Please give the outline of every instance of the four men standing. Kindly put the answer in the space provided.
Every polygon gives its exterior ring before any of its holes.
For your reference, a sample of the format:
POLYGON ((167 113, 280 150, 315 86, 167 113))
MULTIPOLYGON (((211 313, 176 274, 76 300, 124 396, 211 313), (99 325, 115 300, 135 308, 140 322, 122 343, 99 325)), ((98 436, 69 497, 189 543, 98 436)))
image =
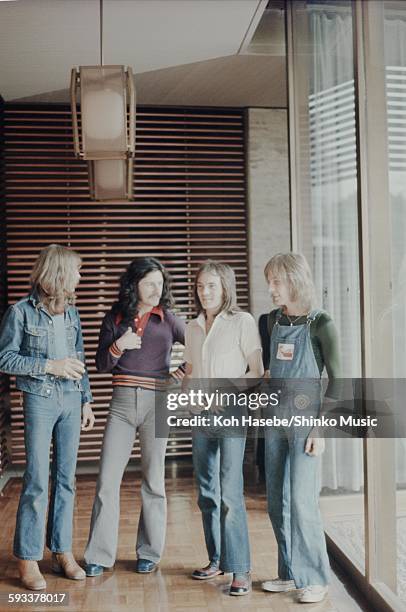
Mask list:
MULTIPOLYGON (((165 392, 171 379, 180 380, 183 376, 203 378, 262 378, 261 343, 253 317, 237 308, 235 274, 229 266, 208 259, 196 274, 195 294, 198 317, 188 324, 185 341, 185 322, 171 311, 173 304, 169 274, 157 259, 143 256, 131 262, 121 277, 118 299, 103 319, 96 357, 97 370, 112 373, 113 392, 105 431, 88 543, 85 552, 86 576, 97 576, 114 565, 117 549, 120 509, 120 484, 138 432, 140 441, 142 478, 141 493, 142 505, 136 542, 137 573, 154 572, 163 554, 166 526, 165 457, 168 435, 155 435, 155 413, 164 407, 165 392), (184 365, 170 375, 171 351, 176 342, 186 345, 184 365)), ((38 471, 39 433, 46 415, 47 433, 45 452, 49 453, 50 439, 54 438, 53 483, 48 521, 47 545, 53 552, 53 569, 72 579, 84 579, 84 573, 71 555, 71 529, 74 489, 73 482, 78 446, 81 398, 83 406, 83 428, 92 427, 94 419, 89 403, 91 397, 85 368, 79 317, 73 308, 75 287, 79 281, 80 256, 66 248, 51 245, 42 251, 34 269, 32 294, 8 309, 0 330, 0 370, 17 376, 17 386, 24 394, 27 467, 18 516, 15 544, 23 586, 34 590, 46 588, 36 561, 42 558, 47 489, 38 471), (38 534, 27 544, 21 536, 21 524, 35 516, 38 534), (66 469, 66 456, 59 449, 74 448, 66 478, 68 496, 57 488, 66 469), (66 507, 63 521, 59 511, 66 507)), ((207 434, 193 437, 193 454, 209 562, 208 566, 193 572, 193 577, 204 581, 225 572, 233 572, 230 595, 245 595, 251 591, 249 540, 243 492, 243 461, 246 431, 228 439, 207 434)), ((312 283, 309 269, 302 255, 280 254, 265 271, 278 310, 270 342, 270 375, 292 377, 308 372, 301 362, 312 363, 311 377, 319 378, 326 362, 317 360, 317 343, 312 344, 309 323, 320 319, 320 311, 312 310, 312 283), (280 343, 282 317, 288 319, 289 342, 280 343), (297 333, 306 334, 306 355, 295 345, 297 333), (290 346, 291 363, 281 347, 290 346), (305 288, 309 295, 298 295, 297 287, 305 288), (291 325, 304 321, 300 329, 291 325)), ((282 438, 289 449, 288 432, 279 432, 277 440, 267 436, 268 475, 270 515, 285 565, 278 578, 263 584, 264 590, 275 591, 305 588, 305 596, 298 595, 301 603, 321 601, 327 593, 328 565, 322 526, 317 510, 317 490, 314 494, 312 535, 314 548, 323 556, 324 571, 296 574, 296 559, 291 558, 284 539, 291 513, 274 512, 274 506, 281 507, 289 473, 285 455, 276 456, 282 438), (320 577, 320 583, 312 583, 313 576, 320 577), (273 476, 278 465, 278 481, 273 476)), ((298 440, 295 459, 311 475, 316 474, 316 450, 322 447, 311 431, 306 440, 298 440)), ((298 517, 295 533, 301 534, 302 540, 292 541, 289 549, 300 555, 300 542, 308 537, 309 524, 298 517)), ((48 464, 41 470, 48 474, 48 464)))

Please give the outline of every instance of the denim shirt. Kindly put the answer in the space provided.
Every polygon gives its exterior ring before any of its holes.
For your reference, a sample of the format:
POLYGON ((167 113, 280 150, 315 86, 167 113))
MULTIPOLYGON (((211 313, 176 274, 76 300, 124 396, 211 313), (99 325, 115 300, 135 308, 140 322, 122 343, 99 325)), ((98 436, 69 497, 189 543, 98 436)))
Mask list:
MULTIPOLYGON (((45 373, 47 359, 55 359, 55 335, 52 316, 40 305, 37 296, 34 292, 9 307, 3 318, 0 329, 0 371, 7 374, 16 376, 16 386, 19 390, 46 397, 52 397, 57 377, 49 373, 45 373)), ((79 352, 83 354, 83 341, 80 321, 77 309, 73 306, 68 306, 65 310, 64 317, 66 333, 66 338, 69 354, 79 352)), ((64 390, 68 391, 78 390, 82 395, 82 404, 92 401, 87 370, 80 381, 64 379, 64 390)))

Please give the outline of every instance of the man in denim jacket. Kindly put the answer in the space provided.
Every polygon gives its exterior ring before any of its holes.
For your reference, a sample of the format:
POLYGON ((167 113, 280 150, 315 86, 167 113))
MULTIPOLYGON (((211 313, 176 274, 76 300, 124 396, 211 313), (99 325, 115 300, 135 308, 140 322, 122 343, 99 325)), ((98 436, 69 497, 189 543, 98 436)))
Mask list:
POLYGON ((72 579, 85 579, 85 574, 72 555, 72 532, 76 463, 81 429, 86 430, 93 428, 94 418, 90 404, 92 398, 84 362, 83 343, 80 320, 74 304, 76 287, 79 281, 81 260, 78 254, 68 248, 57 245, 51 245, 41 251, 31 275, 32 293, 7 309, 0 330, 0 371, 16 376, 16 388, 23 392, 26 467, 17 516, 14 544, 14 553, 17 558, 21 582, 26 589, 38 590, 46 588, 46 582, 39 569, 37 561, 42 559, 45 539, 45 523, 48 501, 49 457, 51 442, 53 446, 50 499, 46 532, 46 545, 52 552, 52 570, 72 579))
MULTIPOLYGON (((52 397, 57 377, 47 369, 47 362, 51 359, 56 359, 56 339, 53 318, 41 304, 36 291, 10 307, 3 319, 0 334, 0 371, 7 374, 16 375, 16 389, 45 397, 52 397)), ((68 348, 68 355, 72 358, 84 354, 81 325, 77 309, 73 306, 69 306, 65 311, 64 321, 68 348)), ((92 402, 92 398, 87 371, 80 380, 73 379, 73 371, 69 372, 68 368, 64 390, 81 391, 82 405, 92 402)))

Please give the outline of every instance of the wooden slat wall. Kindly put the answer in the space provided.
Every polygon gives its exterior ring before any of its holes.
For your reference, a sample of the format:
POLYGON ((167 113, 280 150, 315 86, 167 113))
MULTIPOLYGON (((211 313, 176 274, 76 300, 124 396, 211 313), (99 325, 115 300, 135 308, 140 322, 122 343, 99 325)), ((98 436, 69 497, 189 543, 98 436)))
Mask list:
MULTIPOLYGON (((6 289, 6 264, 5 251, 6 245, 5 222, 5 185, 4 162, 4 132, 3 128, 4 108, 4 102, 0 95, 0 320, 4 312, 7 300, 6 289)), ((0 373, 0 478, 9 462, 9 455, 7 442, 8 440, 9 418, 8 401, 8 381, 6 376, 0 373)))
MULTIPOLYGON (((21 106, 6 104, 5 111, 6 200, 9 303, 14 302, 25 293, 30 269, 39 249, 52 242, 68 245, 79 251, 83 258, 82 279, 78 292, 78 305, 84 330, 85 343, 97 418, 97 429, 82 436, 79 460, 94 460, 98 457, 111 391, 110 376, 95 372, 94 357, 101 320, 116 296, 118 276, 129 261, 136 256, 151 255, 158 257, 169 269, 173 277, 178 312, 186 318, 193 315, 192 279, 199 262, 209 257, 226 261, 236 269, 240 306, 248 308, 248 280, 245 181, 244 116, 241 110, 147 107, 137 109, 137 153, 134 174, 134 202, 103 204, 89 200, 86 164, 73 158, 70 111, 67 106, 21 106)), ((24 461, 23 436, 23 417, 18 394, 12 386, 12 461, 17 464, 24 461)), ((190 436, 174 436, 168 447, 168 454, 182 455, 191 453, 190 436)), ((180 354, 175 352, 174 363, 180 360, 180 354)), ((135 444, 133 455, 138 456, 138 448, 135 444)))

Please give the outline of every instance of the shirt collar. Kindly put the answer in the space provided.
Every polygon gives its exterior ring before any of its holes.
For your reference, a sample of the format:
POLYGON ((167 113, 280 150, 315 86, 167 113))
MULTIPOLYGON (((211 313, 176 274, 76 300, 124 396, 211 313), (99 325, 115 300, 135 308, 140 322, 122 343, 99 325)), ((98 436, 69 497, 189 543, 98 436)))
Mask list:
MULTIPOLYGON (((152 314, 154 314, 160 317, 161 321, 165 320, 164 319, 164 312, 161 306, 156 306, 158 307, 155 307, 150 311, 146 313, 142 316, 148 315, 148 317, 152 314)), ((121 314, 120 313, 116 316, 115 320, 115 324, 118 326, 121 322, 123 318, 121 314)))
MULTIPOLYGON (((200 312, 196 319, 196 321, 201 328, 205 330, 205 322, 206 320, 204 312, 200 312)), ((226 319, 226 320, 232 317, 234 313, 230 313, 224 310, 223 310, 215 317, 215 321, 218 318, 226 319)))
POLYGON ((196 319, 197 324, 204 330, 205 330, 205 316, 203 312, 200 312, 196 319))
POLYGON ((221 311, 218 316, 222 318, 227 320, 228 319, 232 318, 234 313, 225 311, 221 311))
POLYGON ((163 310, 161 306, 156 306, 158 307, 154 307, 149 313, 150 314, 154 314, 160 317, 161 321, 165 320, 164 319, 164 314, 163 310))

